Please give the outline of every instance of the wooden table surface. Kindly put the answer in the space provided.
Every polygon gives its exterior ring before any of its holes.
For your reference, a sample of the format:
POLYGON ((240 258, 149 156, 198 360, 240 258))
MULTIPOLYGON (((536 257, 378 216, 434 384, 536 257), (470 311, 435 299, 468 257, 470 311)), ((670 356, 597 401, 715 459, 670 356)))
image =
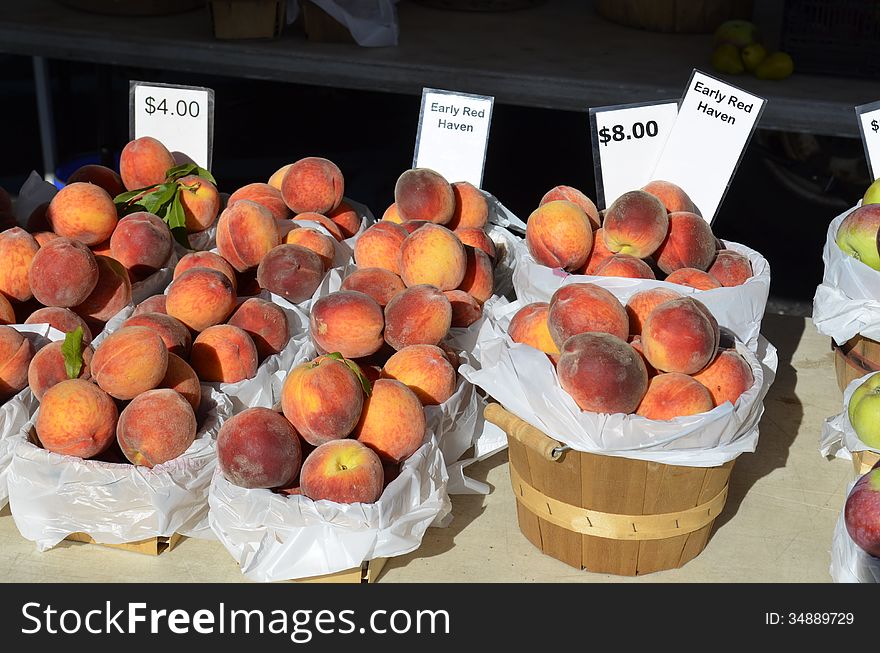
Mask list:
MULTIPOLYGON (((522 535, 517 527, 514 500, 510 487, 506 451, 470 467, 471 475, 492 485, 490 495, 453 497, 453 521, 447 529, 429 529, 419 550, 389 561, 378 582, 658 582, 828 582, 832 531, 845 498, 846 486, 853 475, 850 461, 824 459, 817 451, 822 420, 842 410, 842 397, 836 384, 829 339, 818 334, 809 320, 792 316, 766 315, 762 332, 779 349, 779 371, 766 402, 757 452, 740 456, 732 475, 729 499, 705 551, 683 568, 636 578, 623 578, 578 571, 537 551, 522 535)), ((28 582, 65 581, 134 582, 230 582, 245 581, 234 561, 218 542, 186 539, 174 550, 155 558, 91 545, 65 543, 43 554, 19 535, 7 506, 0 514, 0 580, 28 582)))

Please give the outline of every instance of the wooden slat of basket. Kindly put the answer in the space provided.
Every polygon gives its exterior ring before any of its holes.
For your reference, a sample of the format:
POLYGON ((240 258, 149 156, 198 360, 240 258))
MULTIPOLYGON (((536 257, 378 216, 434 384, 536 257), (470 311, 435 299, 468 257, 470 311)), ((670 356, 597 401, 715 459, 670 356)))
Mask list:
POLYGON ((133 542, 114 544, 96 542, 92 537, 85 533, 77 532, 67 536, 65 540, 78 543, 89 544, 137 553, 145 555, 157 556, 165 552, 170 551, 182 540, 182 536, 176 533, 169 537, 155 537, 133 542))
POLYGON ((865 450, 861 451, 853 452, 852 457, 853 464, 856 475, 861 476, 871 471, 876 464, 880 461, 880 455, 873 451, 865 450))
MULTIPOLYGON (((703 486, 697 501, 701 504, 705 503, 724 489, 729 483, 730 475, 735 464, 735 460, 718 467, 707 468, 703 486)), ((682 566, 697 556, 706 546, 714 524, 714 522, 690 534, 682 550, 680 558, 676 567, 682 566)))

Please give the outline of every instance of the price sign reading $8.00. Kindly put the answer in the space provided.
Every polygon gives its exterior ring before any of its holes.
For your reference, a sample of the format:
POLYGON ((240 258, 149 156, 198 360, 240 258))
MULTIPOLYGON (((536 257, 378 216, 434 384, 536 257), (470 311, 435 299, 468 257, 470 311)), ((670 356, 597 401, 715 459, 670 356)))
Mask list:
POLYGON ((130 85, 130 135, 132 139, 149 136, 161 141, 172 153, 181 153, 203 168, 210 169, 212 154, 214 91, 210 88, 170 85, 132 81, 130 85))
POLYGON ((664 146, 677 116, 678 108, 677 101, 672 100, 659 103, 645 103, 593 108, 589 109, 593 146, 593 157, 599 208, 606 208, 623 193, 640 188, 651 180, 650 176, 664 146))
POLYGON ((872 179, 880 178, 880 101, 855 107, 864 147, 872 179))

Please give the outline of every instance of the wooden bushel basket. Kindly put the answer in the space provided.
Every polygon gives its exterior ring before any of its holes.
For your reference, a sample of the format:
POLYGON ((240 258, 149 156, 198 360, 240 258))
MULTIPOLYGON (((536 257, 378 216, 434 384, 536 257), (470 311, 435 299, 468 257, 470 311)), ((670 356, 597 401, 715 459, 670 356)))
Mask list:
POLYGON ((880 454, 869 450, 865 450, 861 451, 852 452, 852 459, 854 470, 857 476, 861 476, 871 471, 878 462, 880 462, 880 454))
POLYGON ((713 524, 726 502, 729 477, 735 461, 711 468, 676 466, 570 450, 493 402, 484 409, 486 419, 502 428, 508 435, 511 484, 516 498, 519 526, 526 538, 546 554, 574 567, 600 573, 634 576, 680 567, 698 555, 706 547, 713 524))
POLYGON ((832 349, 835 355, 835 368, 838 385, 842 393, 850 382, 872 372, 880 371, 880 342, 857 335, 839 347, 832 341, 832 349))

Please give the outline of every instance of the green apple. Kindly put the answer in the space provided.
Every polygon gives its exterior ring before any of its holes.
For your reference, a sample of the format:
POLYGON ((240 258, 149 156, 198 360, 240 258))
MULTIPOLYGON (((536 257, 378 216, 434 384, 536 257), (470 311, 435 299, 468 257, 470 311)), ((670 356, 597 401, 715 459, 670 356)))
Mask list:
POLYGON ((870 447, 875 448, 880 448, 880 372, 868 378, 853 394, 850 400, 848 408, 848 414, 850 421, 860 440, 870 447))
POLYGON ((727 43, 740 47, 759 41, 759 37, 758 28, 753 23, 743 20, 730 20, 721 24, 716 30, 714 35, 716 46, 727 43))
POLYGON ((836 237, 836 243, 845 253, 861 261, 875 270, 880 270, 880 252, 878 252, 878 230, 880 230, 880 204, 873 204, 860 207, 851 212, 840 225, 836 237))
POLYGON ((880 204, 880 178, 871 184, 867 190, 862 200, 862 205, 876 204, 880 204))

